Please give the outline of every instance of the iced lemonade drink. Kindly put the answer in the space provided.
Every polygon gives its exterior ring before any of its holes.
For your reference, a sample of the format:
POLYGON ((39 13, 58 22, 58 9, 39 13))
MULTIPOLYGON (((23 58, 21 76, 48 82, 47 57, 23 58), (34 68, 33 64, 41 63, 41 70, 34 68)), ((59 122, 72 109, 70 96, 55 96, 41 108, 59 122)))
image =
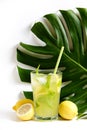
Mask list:
POLYGON ((35 108, 35 118, 38 119, 46 120, 49 119, 47 120, 52 119, 57 119, 58 117, 58 108, 60 96, 61 85, 62 81, 62 74, 59 70, 55 75, 53 72, 41 71, 40 70, 37 74, 35 71, 32 71, 31 74, 31 83, 33 91, 34 104, 35 108))

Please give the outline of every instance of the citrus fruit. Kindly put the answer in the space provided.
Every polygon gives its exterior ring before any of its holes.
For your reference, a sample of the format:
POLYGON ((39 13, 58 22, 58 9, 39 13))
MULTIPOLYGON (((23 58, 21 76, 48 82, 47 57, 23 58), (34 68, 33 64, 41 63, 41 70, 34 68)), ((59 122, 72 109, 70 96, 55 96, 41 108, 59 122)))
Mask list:
POLYGON ((31 103, 34 107, 34 104, 32 100, 31 99, 27 99, 26 98, 18 100, 14 106, 13 105, 13 110, 17 111, 18 108, 22 105, 27 103, 31 103))
POLYGON ((34 116, 34 108, 32 104, 28 103, 21 105, 17 110, 16 112, 19 119, 26 121, 27 120, 31 120, 34 116))
POLYGON ((78 108, 76 104, 71 101, 64 101, 60 103, 59 106, 58 112, 59 114, 62 118, 70 120, 74 118, 78 115, 78 108))

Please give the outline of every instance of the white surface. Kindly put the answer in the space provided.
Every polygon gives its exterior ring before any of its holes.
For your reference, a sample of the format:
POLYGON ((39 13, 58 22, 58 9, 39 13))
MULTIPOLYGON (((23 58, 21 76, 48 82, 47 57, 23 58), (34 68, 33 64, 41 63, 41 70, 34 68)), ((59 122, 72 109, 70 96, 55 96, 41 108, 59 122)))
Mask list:
POLYGON ((19 93, 24 90, 28 90, 29 88, 29 84, 21 83, 17 72, 16 65, 16 48, 17 44, 21 41, 23 42, 30 43, 30 38, 29 36, 30 32, 28 29, 30 24, 44 15, 44 14, 51 13, 55 12, 60 9, 65 9, 79 7, 87 7, 87 0, 0 0, 0 89, 1 87, 0 96, 0 128, 1 130, 5 130, 9 129, 10 130, 15 128, 24 130, 25 129, 46 129, 50 129, 52 128, 56 130, 57 129, 70 129, 68 130, 77 129, 77 130, 80 128, 84 129, 86 125, 86 120, 82 120, 76 121, 75 120, 71 121, 64 121, 40 122, 32 121, 22 122, 18 120, 13 110, 12 111, 12 107, 15 103, 19 97, 19 93))

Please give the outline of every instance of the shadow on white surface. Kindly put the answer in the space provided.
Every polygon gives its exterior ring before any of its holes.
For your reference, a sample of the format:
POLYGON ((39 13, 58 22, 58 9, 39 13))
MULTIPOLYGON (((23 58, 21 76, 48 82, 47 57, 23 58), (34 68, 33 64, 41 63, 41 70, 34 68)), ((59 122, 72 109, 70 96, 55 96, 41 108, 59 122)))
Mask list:
POLYGON ((2 120, 6 120, 15 121, 19 121, 17 117, 16 118, 16 113, 14 111, 8 110, 4 110, 0 111, 0 116, 2 120))

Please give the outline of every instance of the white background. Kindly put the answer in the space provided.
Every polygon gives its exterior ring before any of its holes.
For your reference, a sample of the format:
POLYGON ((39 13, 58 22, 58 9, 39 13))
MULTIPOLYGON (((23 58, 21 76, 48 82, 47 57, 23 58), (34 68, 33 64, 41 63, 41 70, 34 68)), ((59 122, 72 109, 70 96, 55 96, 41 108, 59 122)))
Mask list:
POLYGON ((86 120, 82 120, 76 121, 75 120, 71 121, 61 121, 43 122, 31 121, 23 122, 18 120, 15 113, 12 109, 12 107, 19 98, 20 94, 21 91, 25 90, 29 90, 29 84, 21 83, 18 75, 16 65, 17 67, 16 60, 16 48, 19 42, 21 41, 27 43, 31 43, 30 40, 30 33, 31 35, 29 28, 30 24, 44 15, 48 13, 52 13, 55 12, 60 9, 72 9, 76 7, 87 7, 87 0, 0 0, 0 129, 3 130, 7 130, 7 129, 11 130, 15 128, 24 130, 25 129, 51 129, 51 128, 55 130, 62 129, 70 129, 68 130, 77 129, 82 129, 86 128, 86 120))

